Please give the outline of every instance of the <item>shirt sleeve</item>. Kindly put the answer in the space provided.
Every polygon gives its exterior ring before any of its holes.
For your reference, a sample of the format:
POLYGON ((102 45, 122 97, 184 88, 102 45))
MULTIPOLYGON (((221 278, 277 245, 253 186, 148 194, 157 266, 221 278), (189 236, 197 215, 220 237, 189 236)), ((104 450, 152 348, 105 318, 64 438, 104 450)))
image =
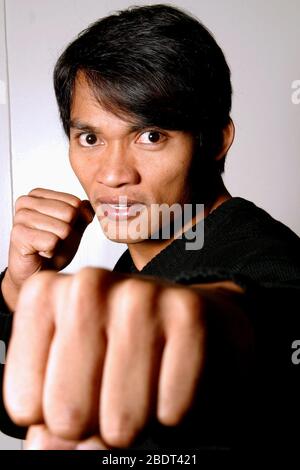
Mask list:
POLYGON ((26 428, 15 425, 9 417, 6 411, 3 400, 3 378, 5 367, 5 357, 9 342, 11 334, 13 315, 9 310, 5 302, 2 294, 1 285, 5 272, 5 271, 0 274, 0 330, 1 352, 0 377, 0 428, 1 432, 9 436, 20 439, 25 439, 27 429, 26 428))

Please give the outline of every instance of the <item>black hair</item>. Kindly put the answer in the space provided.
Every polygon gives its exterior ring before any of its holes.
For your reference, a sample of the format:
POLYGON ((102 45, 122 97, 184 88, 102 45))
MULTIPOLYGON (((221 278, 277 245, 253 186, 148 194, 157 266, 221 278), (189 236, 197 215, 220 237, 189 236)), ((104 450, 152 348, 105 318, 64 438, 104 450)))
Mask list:
MULTIPOLYGON (((223 53, 210 32, 195 18, 180 9, 167 5, 157 4, 149 6, 134 6, 98 20, 83 31, 78 36, 65 50, 57 61, 54 72, 54 87, 64 130, 68 137, 70 132, 70 114, 74 85, 77 72, 82 71, 95 95, 104 107, 117 115, 125 114, 142 127, 154 126, 164 129, 190 131, 195 135, 202 156, 214 160, 223 142, 223 130, 230 120, 231 100, 232 91, 230 77, 230 71, 223 53)), ((224 158, 215 163, 220 174, 224 171, 224 158)))

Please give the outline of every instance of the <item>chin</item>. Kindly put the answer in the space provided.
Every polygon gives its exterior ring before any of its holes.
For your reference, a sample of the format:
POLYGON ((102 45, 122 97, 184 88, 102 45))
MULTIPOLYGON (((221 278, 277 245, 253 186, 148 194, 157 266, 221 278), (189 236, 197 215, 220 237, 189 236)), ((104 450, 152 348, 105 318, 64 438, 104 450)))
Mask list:
POLYGON ((127 244, 127 245, 131 244, 135 244, 140 243, 145 241, 145 238, 133 239, 129 237, 114 237, 108 236, 108 234, 104 232, 105 235, 108 240, 118 243, 127 244))
POLYGON ((139 231, 138 232, 131 227, 125 224, 121 223, 108 223, 105 221, 101 221, 100 224, 102 230, 107 239, 119 243, 132 244, 139 243, 148 239, 151 235, 146 226, 143 232, 139 231))

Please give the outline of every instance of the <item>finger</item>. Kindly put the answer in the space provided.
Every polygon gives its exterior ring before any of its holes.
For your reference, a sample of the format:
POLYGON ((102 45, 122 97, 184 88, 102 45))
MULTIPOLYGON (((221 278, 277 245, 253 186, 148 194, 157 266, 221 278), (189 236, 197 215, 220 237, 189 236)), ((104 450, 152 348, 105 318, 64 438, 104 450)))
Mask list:
POLYGON ((94 210, 89 200, 82 200, 80 205, 80 209, 82 213, 82 214, 86 216, 86 218, 90 219, 91 217, 93 218, 95 214, 94 210))
POLYGON ((28 195, 37 198, 43 198, 57 201, 61 201, 66 203, 76 208, 80 209, 81 215, 89 224, 93 218, 95 214, 93 208, 88 200, 81 200, 77 197, 71 194, 62 192, 55 191, 48 189, 40 188, 36 188, 31 191, 28 195))
POLYGON ((77 197, 74 195, 68 193, 56 191, 48 189, 42 188, 35 188, 28 193, 28 196, 32 196, 36 198, 42 198, 60 201, 64 202, 76 208, 79 207, 81 200, 77 197))
POLYGON ((38 212, 34 210, 27 209, 23 209, 18 211, 15 217, 14 222, 16 224, 21 224, 25 226, 30 228, 44 231, 53 233, 61 239, 65 239, 70 233, 71 229, 71 225, 65 222, 54 217, 49 216, 38 212))
POLYGON ((68 440, 60 438, 51 433, 49 429, 43 424, 39 425, 31 426, 28 431, 24 445, 24 450, 108 450, 108 448, 101 439, 100 436, 92 436, 87 439, 82 441, 68 440))
POLYGON ((165 314, 164 319, 166 334, 166 345, 163 352, 159 380, 157 410, 157 414, 158 418, 161 423, 169 426, 173 426, 178 424, 192 405, 204 365, 205 337, 205 329, 203 319, 203 308, 199 296, 185 289, 185 293, 182 289, 170 289, 170 292, 166 291, 163 301, 165 303, 164 310, 165 314))
POLYGON ((31 228, 25 226, 20 224, 16 224, 13 228, 11 236, 11 240, 13 245, 17 250, 21 256, 30 255, 36 253, 43 253, 44 256, 50 257, 52 256, 56 246, 60 240, 58 236, 54 233, 31 228))
POLYGON ((95 213, 89 201, 87 200, 83 200, 80 205, 77 217, 74 224, 74 230, 75 230, 79 233, 83 233, 86 228, 92 221, 94 217, 95 213))
POLYGON ((81 441, 76 445, 75 450, 109 450, 110 448, 103 441, 99 436, 95 435, 85 440, 81 441))
POLYGON ((81 200, 77 197, 73 195, 68 193, 60 192, 42 188, 37 188, 29 192, 28 196, 38 199, 45 199, 53 201, 59 201, 71 206, 75 208, 75 209, 79 209, 80 215, 87 223, 91 222, 95 214, 93 208, 88 200, 81 200))
POLYGON ((45 425, 36 425, 30 427, 27 433, 25 442, 24 446, 24 450, 75 450, 76 446, 78 445, 78 441, 66 440, 62 439, 54 435, 49 431, 45 425))
MULTIPOLYGON (((62 300, 57 309, 57 330, 51 348, 45 382, 44 403, 44 414, 47 425, 52 432, 61 437, 71 439, 79 439, 88 433, 98 430, 98 416, 99 394, 106 345, 105 330, 105 293, 101 287, 101 283, 109 282, 110 271, 103 270, 103 281, 90 273, 94 271, 87 268, 80 271, 73 279, 71 287, 67 284, 59 286, 59 291, 54 295, 62 300), (93 292, 93 296, 89 296, 89 292, 93 292)), ((108 284, 105 289, 109 290, 108 284)))
POLYGON ((11 417, 18 425, 26 426, 41 422, 43 418, 42 405, 43 385, 50 345, 54 330, 54 325, 51 307, 51 285, 56 274, 46 271, 33 276, 26 281, 20 293, 14 318, 12 335, 8 350, 4 381, 4 398, 6 406, 11 417))
POLYGON ((27 209, 34 210, 38 212, 55 218, 63 221, 67 223, 72 223, 77 217, 79 208, 81 203, 79 199, 77 205, 68 203, 64 201, 51 199, 33 197, 31 196, 22 196, 16 201, 15 208, 16 215, 19 210, 27 209))
POLYGON ((109 326, 108 343, 101 389, 100 420, 100 430, 101 436, 106 443, 114 447, 128 447, 144 427, 155 407, 159 364, 163 345, 163 339, 159 332, 159 326, 153 317, 155 313, 153 307, 155 303, 156 291, 153 290, 153 286, 138 280, 131 279, 124 282, 120 289, 115 294, 115 302, 112 300, 113 309, 110 313, 111 322, 109 326))

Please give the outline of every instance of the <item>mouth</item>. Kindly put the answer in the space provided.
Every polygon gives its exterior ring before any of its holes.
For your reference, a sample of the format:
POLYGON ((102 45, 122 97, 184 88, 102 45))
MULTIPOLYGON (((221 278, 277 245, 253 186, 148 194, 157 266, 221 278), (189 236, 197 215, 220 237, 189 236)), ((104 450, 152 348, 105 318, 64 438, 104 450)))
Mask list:
POLYGON ((125 197, 120 197, 118 201, 105 201, 103 200, 98 202, 97 210, 96 212, 98 219, 102 220, 103 218, 107 218, 111 220, 118 221, 125 220, 139 216, 144 209, 145 209, 146 205, 138 201, 129 200, 125 197))

